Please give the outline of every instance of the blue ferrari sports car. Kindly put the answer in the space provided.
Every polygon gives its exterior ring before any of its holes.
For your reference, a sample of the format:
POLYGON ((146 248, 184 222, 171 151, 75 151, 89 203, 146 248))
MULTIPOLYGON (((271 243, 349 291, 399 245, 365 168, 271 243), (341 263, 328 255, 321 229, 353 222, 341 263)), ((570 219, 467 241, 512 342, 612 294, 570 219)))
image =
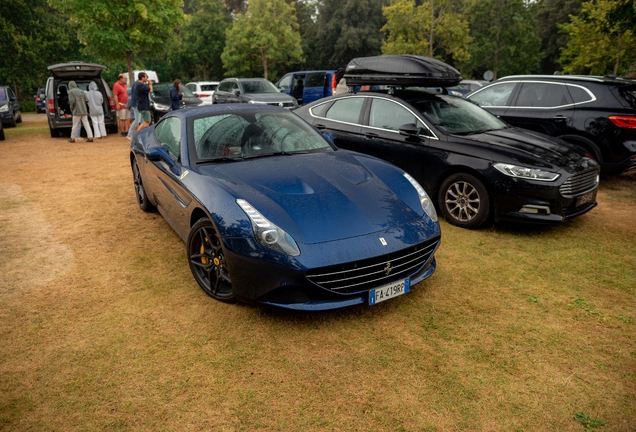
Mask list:
POLYGON ((377 158, 339 149, 302 119, 282 107, 238 105, 208 106, 170 112, 155 125, 136 133, 131 144, 130 160, 138 206, 145 211, 158 211, 186 243, 187 258, 194 278, 208 295, 223 302, 241 301, 298 310, 325 310, 365 303, 372 305, 406 293, 417 283, 432 275, 436 267, 434 254, 440 242, 441 233, 433 204, 417 181, 400 169, 377 158))

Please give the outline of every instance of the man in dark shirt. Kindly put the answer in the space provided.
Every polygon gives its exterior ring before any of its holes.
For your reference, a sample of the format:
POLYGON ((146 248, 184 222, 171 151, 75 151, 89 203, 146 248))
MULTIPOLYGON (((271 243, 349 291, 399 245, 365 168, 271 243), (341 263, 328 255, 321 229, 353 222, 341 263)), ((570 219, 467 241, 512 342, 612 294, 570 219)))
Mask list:
POLYGON ((138 131, 150 125, 151 117, 149 94, 153 92, 152 82, 145 72, 140 72, 138 76, 139 80, 135 87, 135 95, 136 103, 142 119, 141 123, 137 129, 138 131))

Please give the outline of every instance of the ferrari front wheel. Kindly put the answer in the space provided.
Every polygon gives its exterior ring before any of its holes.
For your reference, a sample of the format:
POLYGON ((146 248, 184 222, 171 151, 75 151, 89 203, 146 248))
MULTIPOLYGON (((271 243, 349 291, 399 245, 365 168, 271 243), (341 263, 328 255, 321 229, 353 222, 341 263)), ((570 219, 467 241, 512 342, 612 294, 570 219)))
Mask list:
POLYGON ((135 191, 136 198, 140 209, 146 212, 150 212, 154 211, 154 206, 150 202, 147 196, 143 183, 137 162, 133 161, 132 169, 133 173, 133 179, 135 191))
POLYGON ((201 218, 191 229, 187 241, 186 247, 190 269, 195 279, 207 295, 219 301, 230 303, 236 302, 233 292, 229 269, 228 269, 224 251, 221 245, 221 241, 219 236, 208 218, 201 218))

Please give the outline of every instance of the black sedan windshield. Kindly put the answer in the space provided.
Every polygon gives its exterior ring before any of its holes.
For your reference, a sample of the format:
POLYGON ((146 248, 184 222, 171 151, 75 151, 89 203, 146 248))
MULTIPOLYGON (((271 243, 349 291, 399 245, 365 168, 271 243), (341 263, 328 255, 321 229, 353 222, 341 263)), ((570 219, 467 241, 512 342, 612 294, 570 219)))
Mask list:
POLYGON ((437 97, 418 100, 409 102, 425 115, 428 120, 447 133, 461 135, 465 135, 494 130, 498 130, 507 128, 506 124, 488 112, 474 104, 468 101, 454 97, 442 95, 438 95, 437 97))
POLYGON ((253 157, 298 153, 332 151, 333 149, 321 135, 303 121, 293 114, 285 111, 226 113, 206 117, 196 118, 193 124, 195 150, 199 163, 214 161, 230 161, 253 157))

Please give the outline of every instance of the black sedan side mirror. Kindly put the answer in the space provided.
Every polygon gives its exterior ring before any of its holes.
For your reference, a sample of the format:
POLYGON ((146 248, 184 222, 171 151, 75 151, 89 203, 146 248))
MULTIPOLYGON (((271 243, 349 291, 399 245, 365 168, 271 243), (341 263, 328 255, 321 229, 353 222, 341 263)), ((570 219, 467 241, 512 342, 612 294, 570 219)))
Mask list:
POLYGON ((411 137, 413 136, 417 136, 418 134, 418 129, 416 125, 412 123, 408 124, 403 124, 403 125, 399 127, 399 133, 402 135, 411 137))
POLYGON ((175 164, 175 163, 170 156, 168 152, 165 148, 161 147, 156 147, 146 153, 146 157, 151 161, 162 161, 166 163, 171 169, 175 164))

